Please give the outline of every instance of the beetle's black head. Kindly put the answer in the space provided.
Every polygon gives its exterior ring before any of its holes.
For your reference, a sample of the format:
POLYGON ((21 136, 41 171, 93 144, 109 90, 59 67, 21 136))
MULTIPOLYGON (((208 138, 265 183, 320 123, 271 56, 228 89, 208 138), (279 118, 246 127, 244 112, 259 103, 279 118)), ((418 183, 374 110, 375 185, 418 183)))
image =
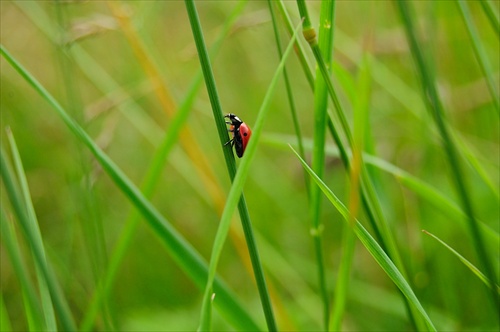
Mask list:
POLYGON ((232 113, 229 113, 223 117, 230 119, 228 120, 230 120, 232 125, 238 127, 243 123, 236 115, 232 113))

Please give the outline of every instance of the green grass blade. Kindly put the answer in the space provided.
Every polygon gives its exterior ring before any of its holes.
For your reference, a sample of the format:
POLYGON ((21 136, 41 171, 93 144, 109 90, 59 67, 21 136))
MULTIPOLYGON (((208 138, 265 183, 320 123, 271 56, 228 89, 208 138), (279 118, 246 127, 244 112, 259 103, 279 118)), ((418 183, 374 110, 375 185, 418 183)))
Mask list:
MULTIPOLYGON (((44 316, 38 300, 36 290, 30 279, 30 276, 23 261, 22 256, 16 236, 13 227, 8 219, 2 205, 0 212, 0 235, 4 246, 22 290, 26 314, 30 330, 33 331, 45 330, 46 326, 44 323, 44 316)), ((3 324, 3 316, 2 318, 2 327, 1 331, 4 331, 3 324)), ((10 330, 10 327, 5 327, 5 330, 10 330)), ((9 323, 7 319, 5 323, 9 323)))
POLYGON ((500 296, 500 285, 496 284, 490 280, 476 267, 469 261, 450 246, 442 240, 433 234, 425 230, 423 230, 424 233, 430 236, 436 240, 441 244, 453 254, 469 269, 487 286, 491 289, 495 290, 500 296))
POLYGON ((457 4, 458 6, 470 37, 475 55, 480 66, 487 83, 488 88, 492 97, 495 109, 500 115, 500 105, 498 91, 498 86, 496 86, 494 79, 492 67, 487 57, 486 52, 480 39, 479 34, 471 16, 468 5, 464 0, 457 0, 457 4))
MULTIPOLYGON (((42 272, 48 287, 63 329, 72 331, 76 330, 76 325, 72 316, 67 302, 62 293, 52 269, 45 259, 43 246, 31 224, 28 214, 21 195, 15 185, 14 175, 7 161, 6 154, 2 146, 0 156, 1 165, 0 170, 2 179, 13 208, 28 243, 30 244, 36 263, 42 272)), ((1 52, 9 60, 2 45, 1 52)))
MULTIPOLYGON (((497 280, 495 271, 489 254, 484 244, 482 234, 472 206, 472 201, 466 184, 458 151, 444 116, 444 111, 440 101, 434 79, 418 42, 417 36, 409 3, 400 0, 397 5, 404 24, 409 45, 418 70, 427 106, 437 127, 443 142, 445 152, 451 171, 451 176, 461 201, 461 203, 466 214, 470 233, 479 259, 487 275, 490 280, 497 280)), ((499 311, 500 309, 500 297, 492 290, 492 300, 499 311)))
MULTIPOLYGON (((211 65, 205 43, 195 4, 192 0, 186 0, 185 3, 190 21, 194 39, 196 45, 201 66, 203 71, 209 97, 221 145, 223 149, 226 165, 230 177, 233 182, 236 174, 236 167, 231 145, 223 145, 229 141, 229 137, 219 98, 211 65)), ((254 236, 249 214, 243 193, 239 197, 238 208, 254 273, 263 309, 267 324, 269 330, 276 330, 276 325, 267 287, 254 236)), ((205 299, 210 295, 205 294, 205 299)))
MULTIPOLYGON (((358 238, 376 261, 388 276, 400 290, 408 300, 418 311, 426 323, 427 327, 430 331, 437 331, 429 317, 406 280, 398 269, 380 246, 360 223, 357 220, 354 225, 354 232, 358 238)), ((304 167, 329 200, 343 217, 346 222, 348 222, 350 217, 349 211, 336 195, 332 192, 307 164, 304 160, 302 160, 295 150, 292 149, 304 167)))
MULTIPOLYGON (((55 110, 75 137, 81 141, 92 153, 117 186, 138 209, 165 245, 173 258, 188 275, 198 287, 203 287, 207 274, 207 265, 201 256, 173 227, 153 206, 140 192, 139 190, 101 149, 97 146, 83 129, 71 118, 49 92, 28 72, 1 46, 1 53, 14 68, 55 110)), ((259 330, 258 326, 236 300, 236 296, 229 291, 227 287, 220 279, 216 278, 214 286, 220 300, 218 306, 228 319, 236 326, 242 329, 253 330, 259 330)), ((67 329, 76 331, 76 327, 67 329)))
MULTIPOLYGON (((13 135, 11 130, 7 128, 7 137, 9 142, 14 164, 19 182, 21 191, 27 210, 27 215, 30 222, 30 226, 34 231, 37 237, 38 242, 43 243, 41 234, 28 185, 21 158, 13 135)), ((57 327, 55 315, 50 292, 44 279, 43 274, 39 267, 35 265, 39 289, 42 302, 42 308, 44 313, 47 329, 51 331, 57 331, 57 327)), ((42 251, 41 254, 46 262, 46 254, 42 245, 41 247, 42 251)))

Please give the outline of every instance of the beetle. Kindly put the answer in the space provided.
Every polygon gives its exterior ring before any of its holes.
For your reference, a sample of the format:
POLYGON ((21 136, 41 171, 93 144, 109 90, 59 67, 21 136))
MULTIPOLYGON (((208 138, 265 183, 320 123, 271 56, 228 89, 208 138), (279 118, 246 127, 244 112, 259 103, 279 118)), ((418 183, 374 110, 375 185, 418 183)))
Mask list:
POLYGON ((235 146, 234 147, 237 155, 240 159, 243 155, 245 150, 252 133, 251 130, 247 124, 241 120, 234 114, 230 113, 224 116, 226 118, 230 120, 225 123, 230 125, 229 132, 233 133, 233 136, 231 140, 225 143, 225 145, 231 144, 231 147, 235 146))

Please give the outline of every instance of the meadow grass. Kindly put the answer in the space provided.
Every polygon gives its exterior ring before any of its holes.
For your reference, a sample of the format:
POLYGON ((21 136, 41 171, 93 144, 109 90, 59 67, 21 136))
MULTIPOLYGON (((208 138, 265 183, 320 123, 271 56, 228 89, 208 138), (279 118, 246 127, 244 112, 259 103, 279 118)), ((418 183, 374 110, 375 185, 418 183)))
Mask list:
POLYGON ((1 116, 2 126, 1 175, 1 331, 36 330, 384 330, 499 330, 500 163, 498 2, 420 2, 254 1, 206 2, 188 0, 165 2, 63 2, 9 1, 1 3, 1 116), (235 161, 223 114, 235 113, 255 131, 243 158, 235 161), (234 220, 237 205, 241 224, 234 220))

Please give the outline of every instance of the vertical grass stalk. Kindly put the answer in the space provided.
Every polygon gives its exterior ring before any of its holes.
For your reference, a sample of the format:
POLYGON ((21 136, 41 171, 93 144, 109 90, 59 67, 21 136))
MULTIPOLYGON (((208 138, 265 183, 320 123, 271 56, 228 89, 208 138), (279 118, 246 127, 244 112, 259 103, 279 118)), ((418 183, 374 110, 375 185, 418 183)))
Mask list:
MULTIPOLYGON (((229 138, 223 112, 221 107, 211 66, 196 8, 193 0, 185 0, 187 10, 201 65, 203 72, 212 109, 221 144, 222 147, 229 138)), ((262 305, 268 328, 273 331, 276 330, 276 325, 262 266, 258 252, 245 199, 243 194, 241 194, 238 206, 240 217, 246 240, 262 305)), ((226 164, 231 181, 233 181, 236 173, 236 165, 232 151, 231 146, 225 146, 223 149, 226 164)))

